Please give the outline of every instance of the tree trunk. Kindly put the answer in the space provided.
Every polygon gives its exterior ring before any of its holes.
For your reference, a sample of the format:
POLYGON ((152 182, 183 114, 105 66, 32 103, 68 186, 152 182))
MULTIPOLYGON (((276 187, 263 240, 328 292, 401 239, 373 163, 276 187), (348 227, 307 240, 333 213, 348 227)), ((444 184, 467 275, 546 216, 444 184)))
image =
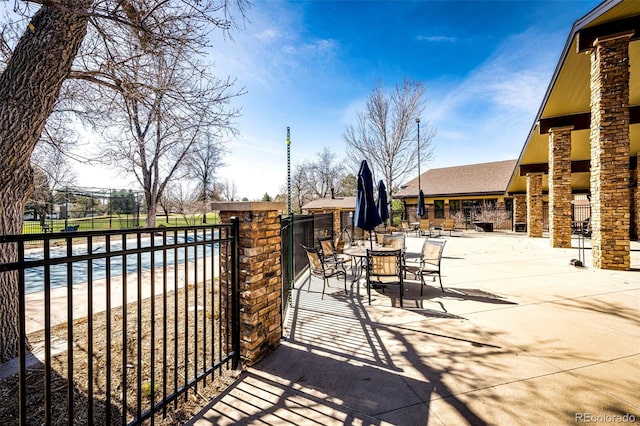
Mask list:
MULTIPOLYGON (((148 203, 146 210, 146 215, 147 213, 145 224, 147 228, 152 228, 156 226, 157 203, 154 201, 148 203)), ((155 197, 153 197, 153 200, 155 200, 155 197)))
MULTIPOLYGON (((0 234, 20 234, 22 230, 22 216, 24 207, 33 187, 33 175, 30 164, 30 157, 59 94, 62 83, 67 77, 74 59, 87 31, 88 18, 87 11, 92 2, 88 0, 74 1, 66 0, 52 6, 43 6, 34 16, 17 45, 5 70, 0 77, 0 234)), ((16 273, 0 273, 0 363, 16 357, 18 350, 18 285, 16 273)), ((0 263, 16 261, 16 247, 0 246, 0 263)))

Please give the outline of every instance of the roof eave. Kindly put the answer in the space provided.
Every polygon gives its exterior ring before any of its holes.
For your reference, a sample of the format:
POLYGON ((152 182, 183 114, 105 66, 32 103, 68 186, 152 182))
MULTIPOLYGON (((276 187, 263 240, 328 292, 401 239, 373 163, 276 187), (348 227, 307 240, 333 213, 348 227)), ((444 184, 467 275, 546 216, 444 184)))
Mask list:
POLYGON ((562 52, 544 96, 526 139, 525 143, 520 153, 514 169, 510 178, 508 188, 510 188, 518 170, 523 156, 528 147, 543 112, 547 104, 560 73, 569 53, 575 37, 578 32, 588 24, 624 1, 622 0, 605 0, 584 16, 575 21, 573 25, 562 52))

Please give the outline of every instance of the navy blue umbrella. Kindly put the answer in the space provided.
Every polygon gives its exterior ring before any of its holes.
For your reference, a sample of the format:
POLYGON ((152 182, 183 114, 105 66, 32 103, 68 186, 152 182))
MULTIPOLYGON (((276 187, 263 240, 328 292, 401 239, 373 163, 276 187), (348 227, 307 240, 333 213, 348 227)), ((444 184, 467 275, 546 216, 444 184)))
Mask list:
POLYGON ((386 188, 383 181, 380 180, 377 188, 378 192, 377 209, 381 219, 383 223, 390 218, 389 217, 388 201, 387 197, 386 188))
POLYGON ((418 199, 417 214, 420 218, 421 217, 425 215, 425 213, 424 193, 420 189, 418 199))
POLYGON ((356 205, 354 217, 354 223, 357 227, 370 232, 377 226, 383 222, 375 205, 373 180, 371 172, 365 159, 363 160, 358 175, 356 205))

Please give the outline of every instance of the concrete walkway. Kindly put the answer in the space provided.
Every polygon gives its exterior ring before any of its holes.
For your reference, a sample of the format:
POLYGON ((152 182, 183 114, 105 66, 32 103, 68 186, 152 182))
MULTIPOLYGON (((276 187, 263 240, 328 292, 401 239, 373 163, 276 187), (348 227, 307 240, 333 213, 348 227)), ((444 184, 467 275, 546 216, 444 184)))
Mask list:
MULTIPOLYGON (((310 293, 305 286, 292 294, 294 303, 286 320, 286 341, 272 354, 244 372, 238 381, 192 420, 193 424, 400 425, 499 425, 640 424, 640 243, 632 242, 632 271, 619 272, 594 269, 591 265, 591 252, 586 250, 586 268, 569 265, 578 255, 577 249, 551 249, 547 238, 530 239, 521 234, 473 232, 446 238, 443 265, 444 294, 436 283, 429 282, 421 298, 417 281, 407 281, 404 309, 399 308, 398 286, 387 288, 385 295, 375 290, 369 307, 363 287, 346 295, 335 280, 323 297, 321 280, 313 279, 310 293)), ((417 252, 422 241, 409 237, 408 248, 417 252)))

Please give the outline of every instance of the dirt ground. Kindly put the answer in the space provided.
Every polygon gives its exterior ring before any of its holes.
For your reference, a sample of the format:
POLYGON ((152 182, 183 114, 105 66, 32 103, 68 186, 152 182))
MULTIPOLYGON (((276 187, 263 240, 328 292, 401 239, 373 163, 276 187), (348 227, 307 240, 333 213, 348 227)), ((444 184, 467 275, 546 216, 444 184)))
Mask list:
MULTIPOLYGON (((74 320, 71 339, 66 324, 55 325, 51 330, 51 348, 50 391, 52 425, 67 424, 69 386, 72 386, 73 406, 73 424, 122 424, 124 415, 127 423, 157 404, 209 368, 215 368, 214 372, 196 386, 170 403, 165 413, 161 410, 155 415, 154 422, 160 425, 182 425, 230 384, 240 374, 219 362, 226 353, 219 308, 225 304, 215 287, 198 285, 197 292, 193 286, 173 292, 128 304, 125 317, 121 307, 95 314, 91 323, 84 318, 74 320), (72 359, 70 368, 68 340, 74 341, 71 348, 72 359), (89 341, 94 343, 91 349, 91 367, 89 361, 89 341), (138 369, 138 358, 142 360, 138 369)), ((43 362, 27 370, 27 424, 40 425, 44 423, 45 389, 45 368, 43 362)), ((17 424, 20 403, 17 375, 0 380, 0 424, 17 424)), ((33 353, 43 361, 45 331, 29 333, 28 339, 33 353)))

